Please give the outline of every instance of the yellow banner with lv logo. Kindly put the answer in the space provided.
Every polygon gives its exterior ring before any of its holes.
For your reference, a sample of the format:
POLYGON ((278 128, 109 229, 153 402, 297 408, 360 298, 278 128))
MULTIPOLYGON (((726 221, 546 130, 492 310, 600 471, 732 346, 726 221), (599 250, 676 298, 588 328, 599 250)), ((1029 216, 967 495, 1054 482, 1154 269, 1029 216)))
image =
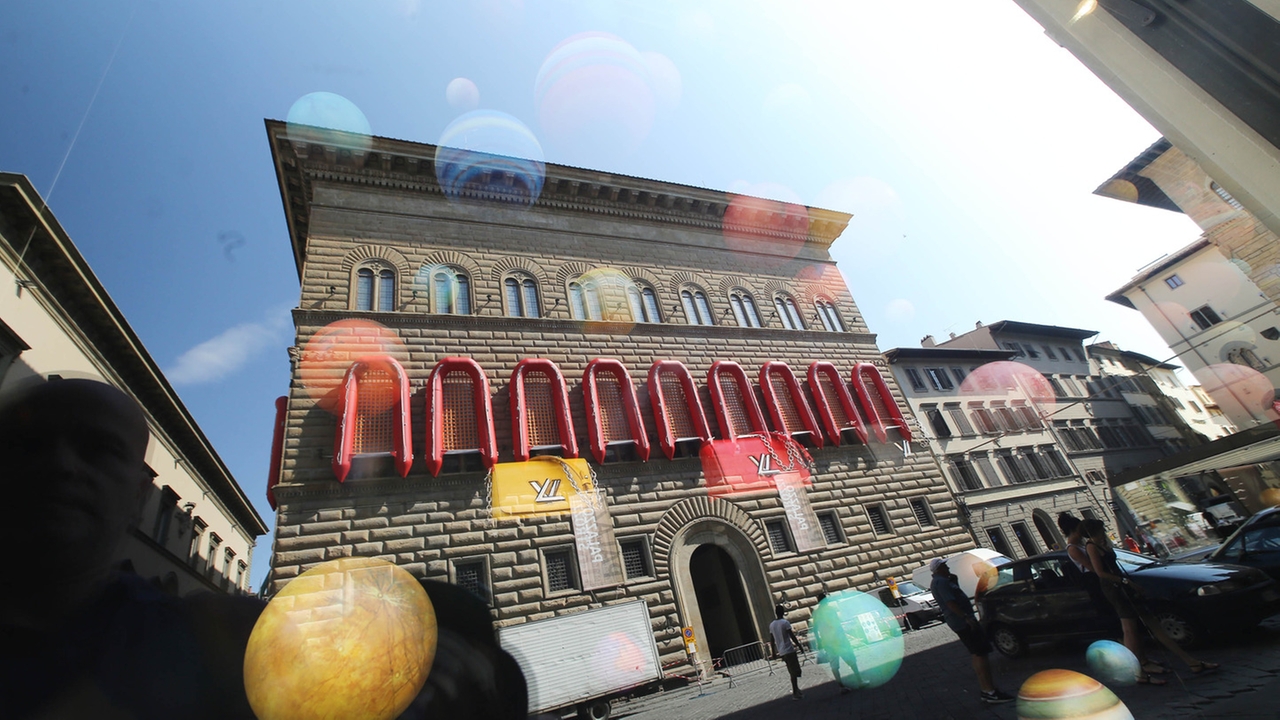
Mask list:
POLYGON ((491 513, 494 518, 513 517, 524 517, 571 512, 571 497, 593 492, 592 474, 586 460, 579 458, 564 459, 547 456, 536 456, 525 462, 499 463, 494 466, 491 479, 491 513))

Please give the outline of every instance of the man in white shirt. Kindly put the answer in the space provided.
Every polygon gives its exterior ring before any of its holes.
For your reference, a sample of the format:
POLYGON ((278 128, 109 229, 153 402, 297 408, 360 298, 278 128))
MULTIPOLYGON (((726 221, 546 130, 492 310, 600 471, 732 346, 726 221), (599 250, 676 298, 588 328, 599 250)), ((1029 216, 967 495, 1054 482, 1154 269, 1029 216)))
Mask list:
POLYGON ((784 661, 789 672, 792 688, 792 698, 796 700, 802 699, 803 695, 798 686, 798 678, 802 675, 797 654, 799 642, 795 635, 791 624, 785 617, 785 608, 780 604, 775 606, 775 611, 777 619, 770 624, 769 628, 776 654, 784 661))

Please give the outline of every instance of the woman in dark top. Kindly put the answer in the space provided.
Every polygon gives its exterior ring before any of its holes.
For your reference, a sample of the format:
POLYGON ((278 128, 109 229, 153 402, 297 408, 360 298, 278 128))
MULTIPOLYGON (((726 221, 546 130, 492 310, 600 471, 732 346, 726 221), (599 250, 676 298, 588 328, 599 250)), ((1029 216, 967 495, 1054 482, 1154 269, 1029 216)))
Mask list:
POLYGON ((1081 530, 1082 523, 1081 519, 1064 512, 1059 515, 1057 521, 1059 528, 1065 534, 1066 551, 1071 562, 1079 570, 1081 587, 1087 591, 1092 601, 1102 614, 1113 614, 1113 606, 1103 594, 1100 581, 1087 552, 1087 545, 1081 530))
POLYGON ((1086 519, 1080 526, 1082 535, 1087 538, 1087 554, 1100 581, 1102 593, 1120 616, 1123 633, 1123 644, 1138 658, 1142 669, 1137 682, 1164 686, 1166 680, 1155 676, 1169 672, 1164 667, 1146 658, 1139 633, 1140 621, 1157 641, 1188 665, 1192 673, 1197 674, 1218 668, 1218 664, 1195 660, 1165 633, 1159 624, 1141 604, 1134 601, 1135 596, 1141 598, 1141 588, 1132 583, 1119 565, 1115 551, 1100 520, 1086 519))

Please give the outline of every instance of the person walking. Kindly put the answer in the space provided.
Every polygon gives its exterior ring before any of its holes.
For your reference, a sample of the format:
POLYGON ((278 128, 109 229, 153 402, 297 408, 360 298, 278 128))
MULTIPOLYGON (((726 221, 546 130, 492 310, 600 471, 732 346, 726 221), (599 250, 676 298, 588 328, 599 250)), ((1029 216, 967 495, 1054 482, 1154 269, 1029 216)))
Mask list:
POLYGON ((944 559, 936 558, 928 564, 932 573, 931 591, 940 608, 949 627, 954 631, 971 655, 973 668, 978 680, 982 701, 988 704, 998 704, 1012 702, 1015 698, 997 689, 994 683, 988 658, 991 647, 977 619, 968 596, 960 589, 956 576, 950 572, 944 559))
POLYGON ((798 678, 802 676, 798 658, 798 652, 799 642, 793 630, 791 623, 785 618, 786 610, 782 604, 777 604, 775 608, 776 619, 770 624, 769 629, 773 642, 775 654, 782 659, 789 672, 792 689, 792 699, 799 700, 804 696, 798 685, 798 678))
POLYGON ((1156 640, 1185 663, 1193 674, 1200 674, 1217 669, 1220 665, 1195 659, 1170 638, 1137 598, 1141 598, 1143 592, 1139 586, 1133 583, 1120 565, 1102 521, 1095 519, 1085 519, 1079 529, 1086 540, 1088 555, 1094 570, 1100 579, 1102 592, 1120 617, 1123 635, 1123 643, 1137 658, 1141 666, 1138 683, 1164 686, 1168 682, 1158 676, 1169 672, 1166 668, 1146 657, 1139 629, 1140 622, 1156 640))

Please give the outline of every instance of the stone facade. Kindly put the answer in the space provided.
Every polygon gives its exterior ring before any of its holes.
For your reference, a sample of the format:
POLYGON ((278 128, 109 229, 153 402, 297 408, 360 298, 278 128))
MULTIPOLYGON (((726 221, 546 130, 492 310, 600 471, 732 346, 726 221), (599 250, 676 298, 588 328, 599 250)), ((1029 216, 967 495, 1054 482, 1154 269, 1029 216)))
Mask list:
MULTIPOLYGON (((710 544, 722 549, 745 596, 747 641, 766 638, 774 601, 797 602, 803 622, 817 592, 855 588, 872 591, 887 576, 900 576, 937 555, 970 546, 937 464, 921 445, 859 444, 810 449, 816 466, 808 496, 817 514, 836 520, 826 548, 805 553, 771 542, 765 523, 785 517, 776 491, 710 499, 698 457, 667 458, 656 448, 648 461, 592 463, 619 541, 643 540, 644 562, 620 587, 594 591, 551 589, 545 554, 573 544, 569 515, 494 519, 489 514, 485 471, 477 468, 431 476, 424 463, 425 387, 435 363, 448 356, 468 356, 482 367, 490 384, 499 462, 513 462, 509 379, 519 360, 535 357, 553 360, 566 378, 573 425, 584 458, 588 424, 581 380, 588 361, 598 357, 618 359, 631 375, 648 437, 658 437, 645 379, 652 362, 669 359, 682 361, 695 379, 712 432, 718 433, 705 379, 713 361, 736 360, 752 379, 765 361, 785 361, 800 378, 813 361, 831 361, 846 378, 857 362, 884 362, 827 250, 849 219, 845 214, 760 201, 748 215, 752 228, 735 236, 724 219, 745 217, 724 193, 548 165, 541 195, 531 208, 497 200, 481 188, 461 202, 443 194, 432 170, 433 146, 375 138, 354 149, 321 134, 300 138, 295 129, 267 122, 302 283, 279 483, 273 490, 278 507, 271 590, 325 559, 348 556, 384 557, 421 577, 454 581, 460 564, 480 564, 498 623, 511 624, 635 598, 647 600, 663 663, 686 662, 679 628, 689 625, 704 638, 714 610, 701 607, 690 564, 697 549, 710 544), (373 320, 396 337, 387 352, 403 366, 411 383, 414 464, 402 479, 389 461, 357 457, 348 480, 339 484, 331 467, 337 419, 319 406, 305 375, 309 342, 337 321, 373 320), (611 321, 574 320, 569 283, 603 267, 654 293, 659 321, 641 323, 605 308, 611 321), (359 311, 355 272, 370 264, 395 275, 393 312, 359 311), (466 275, 470 314, 443 313, 428 279, 438 266, 466 275), (515 317, 504 281, 514 275, 537 287, 537 317, 515 317), (745 291, 754 297, 762 327, 739 327, 728 296, 745 291), (682 290, 703 291, 715 325, 688 324, 682 290), (773 298, 793 298, 808 329, 783 329, 773 298), (837 309, 844 331, 822 331, 819 301, 837 309), (910 501, 922 500, 931 508, 930 524, 919 525, 910 501), (889 526, 875 531, 865 507, 879 507, 889 526), (799 213, 806 217, 802 228, 785 220, 799 213)), ((902 398, 887 370, 884 376, 899 404, 902 398)))
POLYGON ((1005 350, 930 347, 928 337, 924 348, 892 348, 884 354, 920 425, 921 434, 950 476, 951 486, 965 521, 977 544, 1018 559, 1066 546, 1055 519, 1062 511, 1080 517, 1098 517, 1112 523, 1112 513, 1097 490, 1069 458, 1070 450, 1059 443, 1043 402, 1019 382, 1001 383, 1015 353, 1005 350))

